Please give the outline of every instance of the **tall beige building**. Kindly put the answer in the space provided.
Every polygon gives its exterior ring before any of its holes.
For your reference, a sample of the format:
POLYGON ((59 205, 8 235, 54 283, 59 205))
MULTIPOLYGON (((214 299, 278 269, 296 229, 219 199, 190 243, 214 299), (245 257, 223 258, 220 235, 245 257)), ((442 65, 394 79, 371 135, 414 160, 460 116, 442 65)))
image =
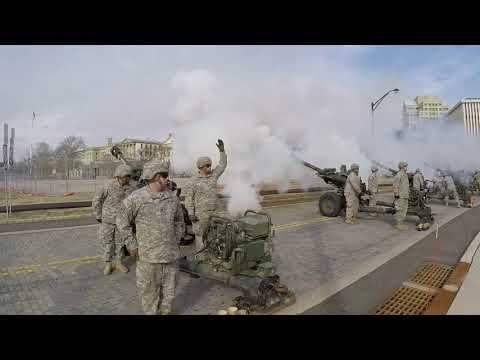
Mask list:
POLYGON ((413 129, 421 128, 426 122, 446 116, 449 109, 448 105, 436 96, 418 96, 412 101, 405 101, 403 105, 403 110, 402 119, 404 128, 413 129))
POLYGON ((480 98, 464 98, 457 103, 449 112, 447 116, 449 120, 456 121, 464 124, 465 131, 466 135, 480 135, 480 98))

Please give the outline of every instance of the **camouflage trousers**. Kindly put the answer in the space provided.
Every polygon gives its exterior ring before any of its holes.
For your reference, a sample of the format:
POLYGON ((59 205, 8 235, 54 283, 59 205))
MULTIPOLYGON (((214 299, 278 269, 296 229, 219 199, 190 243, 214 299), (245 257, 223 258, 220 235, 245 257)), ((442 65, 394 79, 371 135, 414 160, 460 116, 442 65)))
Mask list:
POLYGON ((104 261, 110 261, 121 256, 121 250, 123 245, 123 241, 117 229, 115 224, 111 224, 102 222, 99 227, 99 231, 98 235, 103 249, 103 255, 104 261))
POLYGON ((377 202, 377 195, 376 193, 372 193, 369 197, 369 206, 375 207, 377 202))
POLYGON ((350 221, 357 218, 359 206, 359 201, 358 197, 354 196, 347 196, 346 199, 346 220, 350 221))
POLYGON ((445 205, 448 206, 449 202, 449 198, 452 194, 453 196, 455 201, 456 201, 458 206, 462 205, 461 204, 458 193, 456 190, 457 189, 447 189, 445 193, 445 205))
POLYGON ((395 203, 394 201, 396 211, 394 217, 396 224, 403 224, 404 221, 406 217, 408 209, 408 199, 400 198, 395 200, 395 203))
POLYGON ((150 315, 160 315, 170 313, 175 295, 176 284, 178 269, 177 263, 148 263, 141 260, 137 262, 136 275, 136 282, 139 293, 142 309, 145 314, 150 315))
POLYGON ((193 223, 192 225, 193 231, 195 235, 195 245, 196 251, 198 251, 202 249, 204 245, 203 242, 203 234, 208 224, 209 217, 215 213, 215 211, 205 211, 198 215, 197 216, 199 221, 193 223))

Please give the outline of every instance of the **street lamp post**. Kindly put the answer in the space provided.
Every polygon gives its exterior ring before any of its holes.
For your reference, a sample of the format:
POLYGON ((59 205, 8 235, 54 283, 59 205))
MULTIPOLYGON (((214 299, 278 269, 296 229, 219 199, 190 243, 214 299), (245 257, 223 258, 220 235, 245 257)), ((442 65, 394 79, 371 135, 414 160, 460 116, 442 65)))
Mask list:
POLYGON ((375 135, 375 127, 374 116, 374 112, 378 107, 383 99, 385 99, 391 92, 395 93, 399 92, 399 89, 392 89, 386 93, 379 99, 376 101, 371 103, 371 110, 372 130, 372 136, 374 139, 375 135))

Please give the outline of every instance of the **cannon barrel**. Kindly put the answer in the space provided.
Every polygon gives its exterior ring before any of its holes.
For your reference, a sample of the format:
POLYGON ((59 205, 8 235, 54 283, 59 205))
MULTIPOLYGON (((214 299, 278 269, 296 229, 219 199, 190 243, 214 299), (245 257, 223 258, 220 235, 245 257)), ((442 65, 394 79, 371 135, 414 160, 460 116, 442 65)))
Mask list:
POLYGON ((398 171, 388 167, 377 161, 373 160, 372 159, 372 163, 383 169, 384 169, 390 172, 394 175, 395 175, 399 172, 398 171))

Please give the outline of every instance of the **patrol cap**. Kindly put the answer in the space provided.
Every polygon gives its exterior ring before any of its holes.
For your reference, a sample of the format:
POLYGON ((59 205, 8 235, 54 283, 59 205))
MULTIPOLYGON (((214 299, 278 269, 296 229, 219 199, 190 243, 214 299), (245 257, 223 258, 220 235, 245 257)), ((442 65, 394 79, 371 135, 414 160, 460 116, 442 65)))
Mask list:
POLYGON ((400 161, 398 165, 399 168, 408 167, 408 163, 404 161, 400 161))
POLYGON ((418 168, 416 170, 417 173, 421 172, 421 170, 422 169, 418 168))
POLYGON ((351 163, 350 169, 353 170, 357 170, 359 169, 359 165, 355 163, 353 163, 352 165, 351 163))
POLYGON ((156 174, 161 173, 167 173, 168 175, 169 169, 168 165, 163 162, 159 160, 153 160, 146 163, 143 168, 143 171, 141 179, 148 180, 152 179, 156 174))
POLYGON ((121 177, 128 176, 132 176, 133 172, 133 169, 128 165, 123 164, 121 165, 120 165, 116 168, 114 173, 114 177, 121 177))
POLYGON ((212 162, 210 158, 208 157, 199 157, 196 164, 198 169, 200 169, 204 167, 205 166, 210 165, 211 167, 212 163, 212 162))

